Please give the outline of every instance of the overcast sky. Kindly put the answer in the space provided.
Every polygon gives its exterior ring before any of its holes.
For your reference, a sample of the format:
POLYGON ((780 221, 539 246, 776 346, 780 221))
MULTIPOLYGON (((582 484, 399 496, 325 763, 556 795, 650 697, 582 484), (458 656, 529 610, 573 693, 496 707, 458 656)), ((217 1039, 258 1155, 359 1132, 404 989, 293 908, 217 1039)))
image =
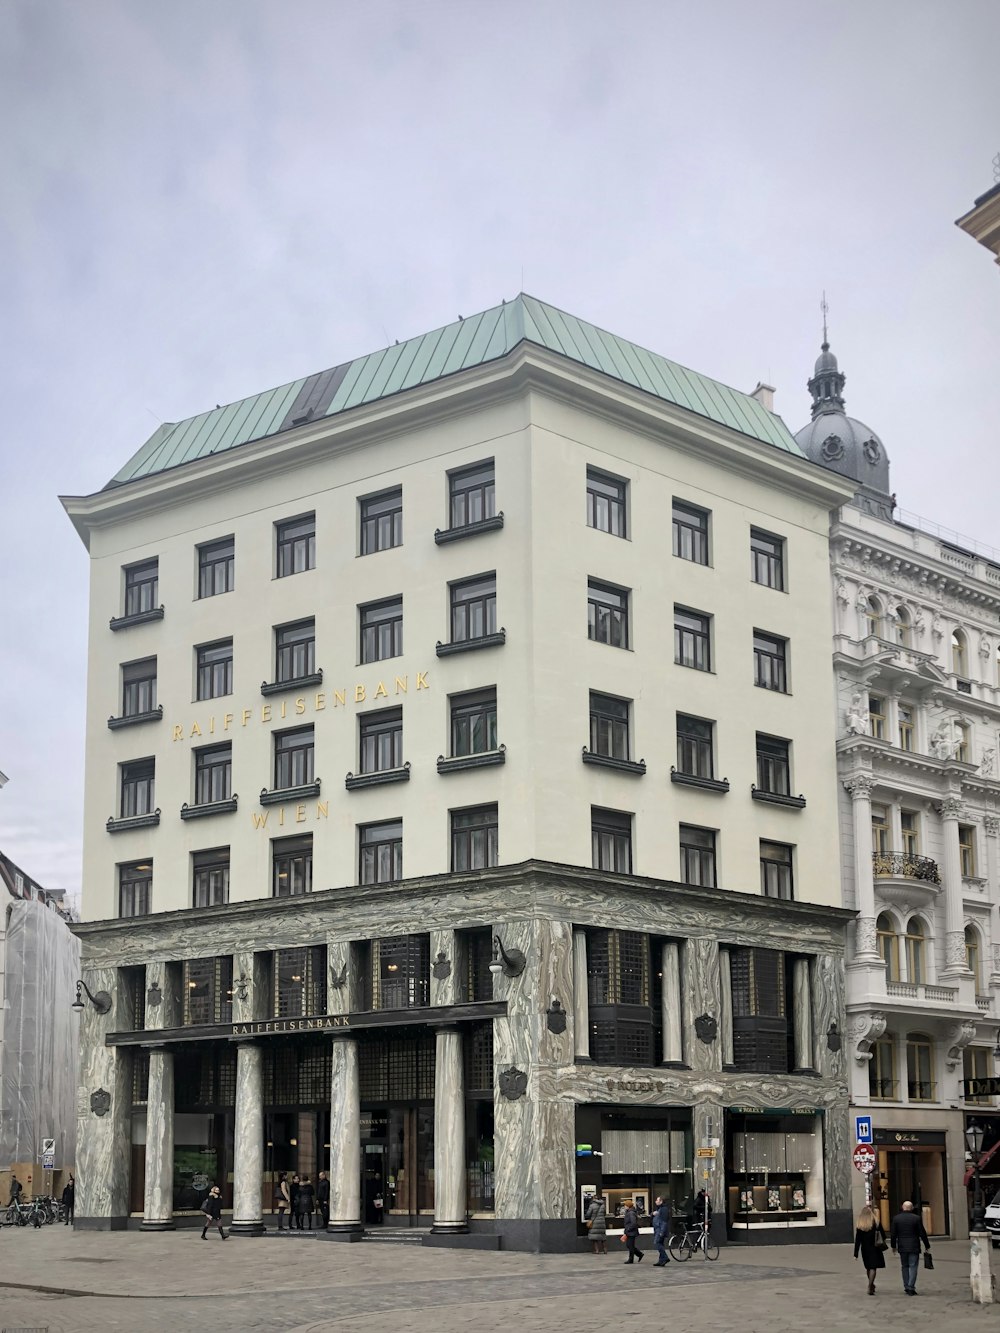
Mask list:
POLYGON ((0 440, 0 767, 11 779, 0 795, 0 847, 43 884, 77 891, 80 881, 88 560, 56 497, 98 490, 163 420, 176 420, 324 368, 486 307, 522 289, 743 390, 764 378, 778 387, 776 407, 794 431, 809 418, 805 385, 820 343, 820 295, 828 291, 831 342, 847 375, 846 405, 886 442, 901 506, 997 546, 1000 276, 988 253, 952 225, 993 182, 991 160, 1000 149, 1000 7, 995 0, 844 0, 831 4, 674 0, 466 0, 387 3, 331 0, 5 1, 0 6, 0 369, 4 409, 0 440))

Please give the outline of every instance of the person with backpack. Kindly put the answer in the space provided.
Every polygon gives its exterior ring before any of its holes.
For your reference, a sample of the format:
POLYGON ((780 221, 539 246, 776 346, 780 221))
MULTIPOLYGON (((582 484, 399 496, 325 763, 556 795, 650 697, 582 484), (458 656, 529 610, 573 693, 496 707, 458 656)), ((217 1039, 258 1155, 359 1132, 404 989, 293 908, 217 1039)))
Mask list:
POLYGON ((201 1239, 207 1239, 207 1231, 210 1225, 217 1227, 219 1233, 223 1240, 228 1239, 221 1221, 221 1193, 218 1185, 213 1185, 201 1205, 201 1210, 205 1217, 205 1222, 201 1235, 201 1239))

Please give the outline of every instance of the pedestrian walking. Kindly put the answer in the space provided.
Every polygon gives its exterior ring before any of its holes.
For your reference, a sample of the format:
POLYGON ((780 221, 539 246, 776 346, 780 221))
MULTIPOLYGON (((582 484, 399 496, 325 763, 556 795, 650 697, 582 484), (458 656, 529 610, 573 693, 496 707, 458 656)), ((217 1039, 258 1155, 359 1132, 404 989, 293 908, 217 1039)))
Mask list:
POLYGON ((637 1240, 639 1232, 638 1214, 631 1200, 626 1206, 623 1218, 623 1232, 625 1236, 628 1249, 628 1257, 625 1263, 631 1264, 637 1259, 640 1263, 644 1255, 637 1247, 637 1240))
POLYGON ((317 1207, 321 1217, 322 1227, 325 1231, 329 1222, 329 1212, 330 1184, 327 1171, 323 1170, 319 1174, 316 1192, 317 1207))
POLYGON ((205 1221, 201 1235, 201 1239, 207 1239, 207 1231, 210 1226, 216 1226, 223 1240, 228 1238, 223 1228, 221 1217, 221 1196, 219 1186, 213 1185, 201 1206, 201 1210, 205 1216, 205 1221))
POLYGON ((61 1197, 65 1212, 64 1224, 68 1226, 73 1222, 75 1193, 75 1182, 73 1174, 70 1173, 68 1182, 64 1188, 61 1197))
POLYGON ((315 1199, 315 1191, 308 1175, 304 1174, 301 1178, 296 1199, 296 1225, 299 1230, 303 1230, 305 1220, 308 1216, 308 1229, 313 1230, 313 1215, 315 1199))
POLYGON ((296 1173, 292 1175, 290 1186, 290 1197, 289 1230, 295 1223, 297 1214, 298 1200, 298 1195, 300 1187, 300 1176, 296 1173))
POLYGON ((873 1208, 867 1205, 861 1209, 857 1219, 854 1252, 855 1259, 861 1256, 868 1280, 868 1294, 874 1296, 877 1271, 885 1268, 884 1250, 888 1247, 884 1230, 873 1208))
POLYGON ((22 1185, 13 1173, 11 1174, 9 1206, 15 1204, 19 1201, 22 1190, 22 1185))
MULTIPOLYGON (((286 1172, 280 1172, 273 1188, 272 1206, 278 1216, 278 1231, 284 1230, 284 1215, 290 1207, 290 1195, 286 1172)), ((289 1231, 291 1228, 291 1218, 289 1218, 289 1231)))
POLYGON ((592 1199, 587 1210, 586 1217, 592 1249, 595 1255, 606 1254, 607 1215, 606 1202, 599 1190, 592 1199))
POLYGON ((655 1198, 655 1210, 653 1216, 653 1233, 654 1243, 659 1256, 656 1266, 665 1266, 670 1260, 667 1250, 671 1221, 671 1212, 670 1205, 660 1195, 655 1198))
POLYGON ((902 1203, 901 1212, 893 1218, 890 1230, 890 1242, 893 1252, 899 1254, 904 1292, 915 1297, 921 1243, 926 1253, 930 1253, 930 1243, 920 1217, 914 1210, 913 1203, 907 1200, 902 1203))

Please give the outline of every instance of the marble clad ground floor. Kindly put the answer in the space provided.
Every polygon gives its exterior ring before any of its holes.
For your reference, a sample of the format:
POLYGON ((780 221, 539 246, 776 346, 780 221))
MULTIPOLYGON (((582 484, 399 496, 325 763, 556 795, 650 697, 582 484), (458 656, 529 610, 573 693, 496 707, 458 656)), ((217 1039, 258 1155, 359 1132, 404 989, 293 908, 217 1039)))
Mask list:
POLYGON ((234 1234, 254 1235, 274 1226, 274 1188, 281 1173, 329 1177, 329 1214, 308 1219, 328 1237, 352 1240, 381 1227, 419 1230, 428 1244, 550 1251, 587 1247, 587 1206, 601 1193, 613 1234, 629 1202, 647 1226, 657 1193, 684 1213, 698 1189, 708 1190, 718 1238, 762 1243, 844 1238, 850 1230, 851 1191, 844 1033, 843 935, 847 912, 535 862, 488 871, 80 925, 84 979, 97 1001, 82 1014, 76 1225, 81 1229, 167 1230, 194 1219, 211 1184, 219 1184, 234 1234))

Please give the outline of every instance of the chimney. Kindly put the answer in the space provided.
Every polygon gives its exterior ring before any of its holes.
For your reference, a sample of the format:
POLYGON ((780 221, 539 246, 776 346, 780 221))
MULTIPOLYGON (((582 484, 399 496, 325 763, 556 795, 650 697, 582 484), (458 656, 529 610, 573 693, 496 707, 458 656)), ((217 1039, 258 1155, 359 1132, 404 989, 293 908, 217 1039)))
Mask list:
POLYGON ((774 412, 774 395, 776 391, 773 386, 758 381, 756 388, 748 395, 758 401, 767 411, 774 412))

